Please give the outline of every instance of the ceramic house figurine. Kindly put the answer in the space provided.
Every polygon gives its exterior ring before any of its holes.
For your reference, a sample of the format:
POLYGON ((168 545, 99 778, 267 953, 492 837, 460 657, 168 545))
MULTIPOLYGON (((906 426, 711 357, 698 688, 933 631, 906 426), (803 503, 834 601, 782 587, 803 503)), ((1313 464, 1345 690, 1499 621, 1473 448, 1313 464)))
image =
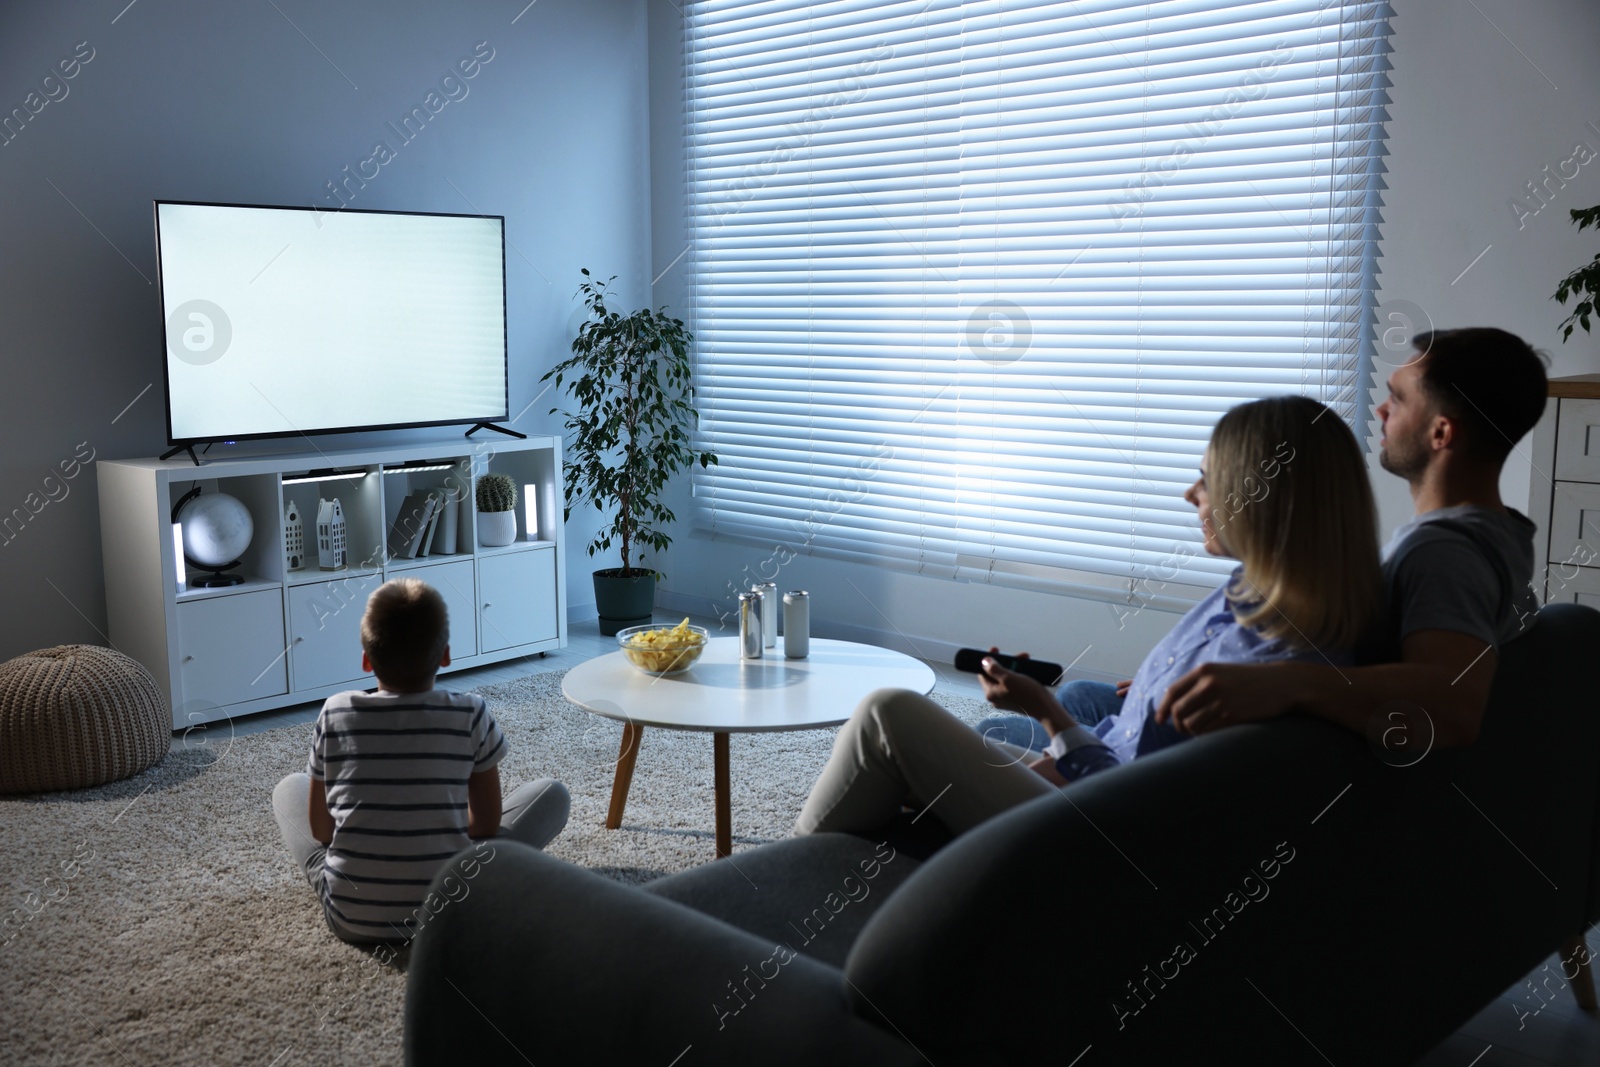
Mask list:
POLYGON ((302 520, 296 503, 291 499, 286 508, 283 528, 287 570, 296 571, 303 569, 305 563, 304 532, 302 520))
POLYGON ((319 499, 317 519, 317 530, 319 561, 319 570, 338 570, 346 567, 346 525, 340 501, 336 496, 332 501, 319 499))

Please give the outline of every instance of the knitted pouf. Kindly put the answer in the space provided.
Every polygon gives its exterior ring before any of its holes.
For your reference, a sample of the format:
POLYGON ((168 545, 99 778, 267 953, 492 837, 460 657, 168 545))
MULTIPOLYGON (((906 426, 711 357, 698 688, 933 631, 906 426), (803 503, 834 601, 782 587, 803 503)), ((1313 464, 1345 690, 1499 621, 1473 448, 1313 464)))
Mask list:
POLYGON ((171 721, 161 694, 146 667, 117 651, 90 645, 66 645, 29 653, 0 664, 0 793, 32 793, 89 787, 131 776, 160 762, 170 749, 171 721))

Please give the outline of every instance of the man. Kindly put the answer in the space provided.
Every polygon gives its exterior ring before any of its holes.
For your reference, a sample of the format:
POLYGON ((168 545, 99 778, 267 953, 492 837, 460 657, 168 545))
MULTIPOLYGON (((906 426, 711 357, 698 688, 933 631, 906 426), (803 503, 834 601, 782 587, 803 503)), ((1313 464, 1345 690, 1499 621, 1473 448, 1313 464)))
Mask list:
POLYGON ((1389 624, 1363 658, 1368 666, 1341 669, 1312 663, 1207 664, 1176 680, 1156 709, 1155 721, 1191 735, 1292 712, 1313 713, 1363 733, 1378 711, 1413 738, 1442 746, 1469 745, 1477 736, 1496 666, 1498 647, 1530 626, 1537 606, 1531 590, 1533 522, 1503 504, 1498 489, 1501 469, 1512 448, 1541 418, 1548 389, 1542 359, 1521 339, 1495 328, 1469 328, 1423 333, 1412 340, 1418 355, 1389 376, 1388 397, 1376 410, 1383 428, 1380 465, 1409 482, 1416 516, 1397 531, 1383 553, 1389 624))

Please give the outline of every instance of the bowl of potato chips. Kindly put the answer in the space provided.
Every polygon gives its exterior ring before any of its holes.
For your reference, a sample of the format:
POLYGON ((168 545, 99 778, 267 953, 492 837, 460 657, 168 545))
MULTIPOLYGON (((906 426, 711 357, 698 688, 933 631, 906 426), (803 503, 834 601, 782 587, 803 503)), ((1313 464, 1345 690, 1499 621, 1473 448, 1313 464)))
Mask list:
POLYGON ((653 675, 672 675, 688 669, 698 660, 709 640, 709 630, 692 624, 686 619, 671 628, 648 625, 630 627, 620 630, 616 635, 620 647, 627 659, 640 670, 653 675))

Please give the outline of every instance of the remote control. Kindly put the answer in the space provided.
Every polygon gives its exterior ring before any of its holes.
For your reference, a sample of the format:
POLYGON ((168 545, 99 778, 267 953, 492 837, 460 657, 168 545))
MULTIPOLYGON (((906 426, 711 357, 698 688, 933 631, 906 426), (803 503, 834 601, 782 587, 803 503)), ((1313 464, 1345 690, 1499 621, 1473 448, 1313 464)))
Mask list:
POLYGON ((1006 653, 993 653, 971 648, 964 648, 955 653, 954 664, 956 669, 970 673, 983 673, 983 660, 990 657, 1006 669, 1023 674, 1048 686, 1054 686, 1060 679, 1064 669, 1058 664, 1029 658, 1020 658, 1006 653))

